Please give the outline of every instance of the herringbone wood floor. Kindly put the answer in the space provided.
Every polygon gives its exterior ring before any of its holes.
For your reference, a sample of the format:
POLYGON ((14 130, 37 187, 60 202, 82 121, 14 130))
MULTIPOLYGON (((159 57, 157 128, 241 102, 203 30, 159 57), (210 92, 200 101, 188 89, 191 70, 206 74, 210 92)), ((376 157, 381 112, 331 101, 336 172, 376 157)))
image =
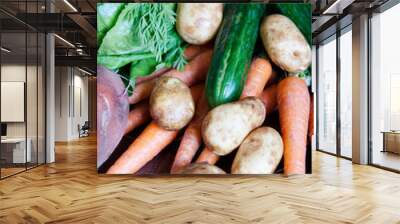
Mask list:
POLYGON ((366 166, 353 165, 348 161, 317 152, 313 153, 313 175, 286 178, 279 176, 248 177, 193 177, 173 178, 169 177, 153 178, 142 178, 127 176, 99 176, 96 172, 96 143, 94 138, 87 138, 81 141, 57 145, 57 163, 40 167, 7 179, 0 181, 0 223, 175 223, 326 223, 400 223, 400 175, 375 168, 366 166))

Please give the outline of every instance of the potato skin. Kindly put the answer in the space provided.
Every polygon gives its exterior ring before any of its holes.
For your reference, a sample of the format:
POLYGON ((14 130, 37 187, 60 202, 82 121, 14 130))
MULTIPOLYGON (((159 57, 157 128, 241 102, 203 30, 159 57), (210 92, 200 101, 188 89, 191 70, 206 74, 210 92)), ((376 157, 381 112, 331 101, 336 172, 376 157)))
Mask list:
POLYGON ((272 174, 275 170, 282 158, 283 152, 283 143, 282 139, 280 135, 275 129, 268 127, 260 127, 251 132, 245 139, 241 145, 236 155, 232 165, 231 172, 233 174, 272 174))
POLYGON ((202 136, 205 143, 208 148, 218 155, 227 155, 240 145, 246 136, 254 129, 262 125, 265 119, 266 113, 265 107, 261 100, 255 97, 248 97, 236 102, 225 104, 216 107, 209 112, 204 119, 202 125, 202 136))
POLYGON ((311 62, 311 49, 305 38, 297 27, 288 17, 278 14, 273 14, 264 18, 260 28, 261 37, 265 48, 269 56, 274 63, 284 70, 290 73, 298 73, 307 69, 311 62))
POLYGON ((178 130, 182 128, 188 124, 192 118, 194 114, 195 110, 195 105, 189 87, 178 78, 170 77, 165 76, 160 78, 157 81, 152 91, 150 98, 150 112, 152 117, 157 124, 161 127, 168 130, 178 130))
POLYGON ((222 21, 223 13, 223 3, 178 3, 177 12, 176 28, 181 37, 188 43, 198 45, 203 44, 207 42, 213 38, 217 32, 220 25, 222 21))
POLYGON ((227 174, 223 170, 216 166, 205 163, 194 163, 189 165, 180 172, 180 174, 227 174))

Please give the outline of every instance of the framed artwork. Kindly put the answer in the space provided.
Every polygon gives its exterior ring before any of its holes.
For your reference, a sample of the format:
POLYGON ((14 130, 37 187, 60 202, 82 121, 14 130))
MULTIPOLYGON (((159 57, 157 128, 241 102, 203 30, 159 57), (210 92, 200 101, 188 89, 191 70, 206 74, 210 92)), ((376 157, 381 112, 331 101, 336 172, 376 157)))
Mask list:
POLYGON ((301 3, 97 3, 97 62, 98 76, 97 83, 98 143, 97 164, 98 172, 104 174, 160 175, 234 174, 276 174, 287 175, 311 173, 311 140, 313 132, 313 98, 310 90, 311 76, 311 5, 301 3))

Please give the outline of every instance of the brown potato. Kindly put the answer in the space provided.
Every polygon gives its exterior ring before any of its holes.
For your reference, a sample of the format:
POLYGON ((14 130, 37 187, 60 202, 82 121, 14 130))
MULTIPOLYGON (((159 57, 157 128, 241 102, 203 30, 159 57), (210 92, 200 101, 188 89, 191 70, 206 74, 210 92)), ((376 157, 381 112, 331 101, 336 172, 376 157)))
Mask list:
POLYGON ((195 105, 189 87, 178 78, 170 77, 165 76, 160 78, 157 81, 152 91, 150 98, 150 111, 151 115, 154 120, 159 126, 168 130, 178 130, 182 128, 188 124, 192 118, 194 114, 195 110, 195 105))
POLYGON ((194 163, 189 165, 180 172, 182 174, 227 174, 223 170, 216 166, 205 163, 194 163))
POLYGON ((284 70, 290 73, 298 73, 307 69, 311 62, 311 48, 301 32, 297 27, 288 17, 278 14, 273 14, 264 18, 260 28, 261 37, 265 48, 269 56, 274 63, 284 70))
POLYGON ((177 12, 176 28, 181 37, 188 43, 198 45, 203 44, 209 41, 215 36, 222 21, 223 13, 223 3, 178 3, 177 12))
POLYGON ((275 170, 282 158, 283 152, 283 143, 282 139, 280 135, 275 129, 268 127, 260 127, 251 132, 245 139, 241 145, 236 155, 232 165, 231 172, 233 174, 272 174, 275 170))
POLYGON ((239 101, 218 106, 211 110, 204 119, 202 125, 202 134, 204 142, 208 148, 218 155, 227 155, 240 145, 246 136, 254 129, 262 125, 266 115, 265 107, 261 100, 255 97, 248 97, 239 101))

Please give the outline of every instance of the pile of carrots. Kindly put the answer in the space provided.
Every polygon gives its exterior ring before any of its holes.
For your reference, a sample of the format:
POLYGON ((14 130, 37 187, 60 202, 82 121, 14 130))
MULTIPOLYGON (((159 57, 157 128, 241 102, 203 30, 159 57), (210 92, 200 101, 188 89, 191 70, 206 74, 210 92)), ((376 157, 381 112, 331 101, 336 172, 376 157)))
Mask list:
MULTIPOLYGON (((205 162, 214 165, 220 158, 210 150, 206 148, 201 148, 203 142, 201 134, 201 126, 203 119, 210 109, 207 103, 204 88, 204 82, 210 63, 212 55, 212 46, 189 46, 185 52, 185 56, 189 62, 181 72, 173 69, 156 75, 138 83, 129 99, 129 103, 134 106, 129 113, 127 126, 125 132, 127 134, 144 124, 149 123, 141 133, 107 171, 108 174, 132 174, 137 172, 177 138, 179 131, 171 131, 161 128, 151 119, 148 100, 158 76, 170 76, 178 78, 190 87, 193 98, 196 103, 196 111, 194 117, 186 127, 170 171, 172 173, 178 173, 185 167, 194 162, 205 162), (194 158, 200 149, 200 155, 196 159, 194 158)), ((260 98, 264 104, 267 112, 267 116, 277 110, 279 111, 281 133, 284 145, 284 173, 288 175, 305 173, 305 161, 308 131, 310 112, 310 96, 305 82, 297 77, 290 77, 280 80, 268 59, 258 57, 252 61, 241 97, 255 96, 260 98)))

